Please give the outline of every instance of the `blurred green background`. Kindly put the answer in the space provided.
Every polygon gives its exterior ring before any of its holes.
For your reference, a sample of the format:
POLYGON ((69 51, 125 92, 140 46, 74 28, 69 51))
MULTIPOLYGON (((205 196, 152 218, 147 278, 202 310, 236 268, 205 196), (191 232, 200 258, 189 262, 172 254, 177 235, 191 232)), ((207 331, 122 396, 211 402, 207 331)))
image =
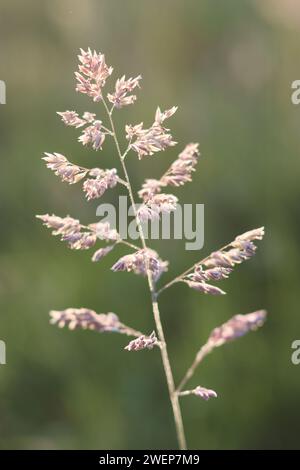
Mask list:
POLYGON ((135 190, 139 188, 145 177, 159 177, 186 142, 199 140, 202 156, 192 183, 175 192, 182 202, 205 203, 205 245, 201 253, 184 250, 184 241, 152 243, 164 259, 170 259, 170 268, 162 283, 243 231, 266 225, 266 234, 254 259, 236 268, 230 278, 220 285, 229 295, 222 297, 206 297, 179 284, 161 296, 161 310, 175 376, 178 381, 211 330, 235 314, 267 308, 270 316, 264 328, 209 355, 189 385, 203 385, 217 390, 220 398, 206 402, 194 397, 181 400, 188 443, 191 448, 299 448, 300 422, 299 406, 300 368, 291 363, 291 341, 300 338, 299 306, 299 194, 300 108, 291 104, 291 82, 300 78, 300 3, 295 0, 226 0, 147 0, 71 0, 33 1, 2 0, 0 6, 0 79, 7 83, 7 105, 0 105, 0 133, 1 181, 0 338, 7 344, 7 365, 0 367, 0 448, 40 449, 176 448, 176 439, 159 352, 124 353, 127 339, 117 335, 99 335, 93 332, 60 330, 49 325, 48 310, 85 306, 100 312, 115 311, 125 323, 146 332, 152 331, 153 324, 146 282, 134 274, 113 273, 108 269, 124 251, 119 248, 99 264, 90 263, 90 252, 71 252, 33 217, 38 213, 70 214, 87 223, 95 221, 98 202, 117 202, 117 190, 108 191, 101 201, 86 202, 78 185, 68 186, 47 170, 40 158, 43 151, 65 153, 72 161, 88 166, 119 167, 109 142, 101 153, 86 149, 76 142, 78 131, 64 127, 55 112, 68 109, 96 111, 101 118, 103 109, 75 91, 74 76, 79 48, 90 47, 106 53, 107 63, 115 67, 114 76, 143 74, 143 81, 136 105, 119 111, 117 121, 122 130, 125 123, 151 123, 157 104, 164 109, 178 104, 179 110, 169 123, 180 146, 139 162, 134 153, 127 159, 135 190))

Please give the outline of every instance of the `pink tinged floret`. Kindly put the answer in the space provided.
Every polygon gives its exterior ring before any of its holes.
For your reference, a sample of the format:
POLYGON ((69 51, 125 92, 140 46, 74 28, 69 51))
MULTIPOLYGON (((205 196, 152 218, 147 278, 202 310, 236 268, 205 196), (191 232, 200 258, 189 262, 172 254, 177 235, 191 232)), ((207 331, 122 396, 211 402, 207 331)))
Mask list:
POLYGON ((81 127, 86 126, 77 140, 84 145, 91 145, 94 150, 98 150, 102 148, 106 136, 109 132, 108 130, 103 128, 101 120, 95 120, 96 114, 88 112, 85 112, 81 119, 75 111, 68 111, 64 112, 58 112, 57 114, 61 116, 62 120, 66 125, 71 126, 78 128, 81 127))
POLYGON ((174 195, 161 193, 154 195, 150 198, 143 204, 142 204, 138 210, 138 215, 141 221, 154 220, 158 218, 160 214, 166 213, 170 213, 176 210, 177 203, 178 199, 174 195))
MULTIPOLYGON (((264 310, 260 310, 244 315, 239 314, 234 316, 229 320, 213 330, 212 331, 206 343, 201 347, 196 356, 197 365, 199 364, 207 354, 211 353, 214 349, 234 340, 252 331, 254 331, 263 325, 267 316, 267 312, 264 310)), ((183 392, 184 394, 188 393, 183 392)))
POLYGON ((68 111, 68 110, 64 112, 57 112, 57 113, 61 118, 62 120, 65 125, 74 127, 78 128, 84 126, 87 122, 84 117, 80 118, 77 112, 73 111, 68 111))
POLYGON ((192 180, 192 172, 195 171, 195 166, 198 160, 199 154, 198 148, 199 144, 195 143, 189 143, 179 155, 162 177, 159 180, 155 179, 146 179, 141 189, 138 194, 140 198, 141 198, 146 202, 161 191, 162 188, 168 186, 168 185, 178 187, 192 180))
POLYGON ((120 240, 120 236, 116 229, 110 227, 110 223, 108 222, 99 222, 97 223, 91 224, 90 223, 89 228, 94 231, 99 239, 107 241, 116 241, 120 240))
POLYGON ((67 326, 72 330, 78 328, 95 330, 99 332, 118 332, 120 329, 120 323, 117 315, 113 313, 102 314, 98 314, 94 311, 86 308, 70 308, 60 311, 56 311, 54 310, 50 311, 51 323, 56 324, 61 328, 67 326))
POLYGON ((226 294, 226 292, 217 287, 207 283, 203 281, 197 282, 198 281, 193 281, 185 280, 189 287, 206 294, 217 295, 222 295, 226 294))
POLYGON ((110 252, 112 251, 115 245, 110 245, 106 247, 104 247, 99 249, 93 254, 92 259, 93 262, 97 262, 101 260, 104 257, 110 252))
POLYGON ((255 253, 257 248, 252 241, 257 240, 262 240, 264 233, 264 227, 252 230, 236 237, 234 241, 221 250, 212 253, 203 261, 196 265, 193 272, 183 277, 182 280, 188 284, 192 288, 201 292, 216 295, 221 294, 225 294, 225 292, 218 288, 207 283, 206 281, 219 281, 227 278, 232 271, 234 266, 252 257, 255 253))
POLYGON ((131 140, 132 138, 142 136, 144 131, 143 128, 143 123, 139 123, 141 124, 133 125, 127 125, 125 126, 126 136, 128 140, 131 140))
POLYGON ((209 268, 221 267, 226 268, 232 268, 235 264, 239 264, 248 259, 252 257, 255 253, 257 248, 253 242, 255 240, 261 240, 264 235, 264 229, 262 226, 261 228, 252 230, 236 237, 234 241, 230 243, 227 247, 222 250, 217 251, 212 253, 203 263, 203 265, 209 268))
POLYGON ((94 245, 97 240, 97 236, 94 231, 84 228, 83 232, 83 227, 80 223, 80 221, 72 218, 68 216, 68 217, 63 218, 53 215, 51 216, 47 214, 35 216, 42 220, 47 227, 52 229, 52 234, 56 236, 60 236, 62 241, 66 241, 71 249, 78 250, 84 250, 88 249, 94 245))
POLYGON ((219 327, 215 328, 210 335, 207 343, 211 348, 220 346, 227 342, 231 341, 244 335, 250 331, 255 330, 263 325, 266 319, 267 313, 265 310, 260 310, 255 312, 243 315, 240 314, 233 317, 228 321, 219 327))
POLYGON ((96 114, 95 113, 85 112, 84 113, 82 117, 84 121, 85 120, 88 123, 94 122, 96 117, 96 114))
POLYGON ((138 193, 139 197, 143 199, 145 202, 161 191, 161 184, 160 180, 154 179, 146 179, 142 186, 141 190, 138 193))
POLYGON ((150 336, 148 336, 142 335, 135 339, 131 341, 130 342, 124 349, 130 351, 139 351, 145 349, 153 349, 154 347, 159 345, 155 332, 153 331, 150 336))
POLYGON ((76 232, 80 232, 81 228, 81 225, 79 220, 73 218, 68 216, 63 218, 57 216, 53 214, 53 215, 46 214, 44 215, 37 215, 36 217, 40 219, 46 227, 53 229, 53 235, 65 235, 76 232))
POLYGON ((86 52, 81 48, 81 53, 78 57, 81 64, 79 64, 79 72, 75 72, 75 76, 77 81, 76 90, 91 97, 96 103, 102 99, 102 89, 104 86, 107 78, 111 75, 113 68, 106 65, 104 54, 93 52, 89 48, 86 52))
POLYGON ((264 236, 265 232, 264 227, 259 227, 261 228, 254 229, 244 233, 236 237, 235 242, 245 241, 262 240, 262 239, 264 236))
POLYGON ((64 181, 70 184, 74 184, 78 182, 84 178, 87 174, 88 170, 80 167, 69 162, 67 158, 63 155, 58 153, 53 153, 53 154, 45 152, 45 157, 42 158, 46 163, 47 168, 51 169, 58 176, 64 181))
POLYGON ((98 169, 96 168, 89 172, 89 176, 95 176, 92 178, 86 179, 83 184, 83 189, 85 193, 88 200, 89 200, 101 197, 107 189, 112 188, 116 186, 118 182, 117 172, 116 169, 104 170, 98 169))
POLYGON ((155 282, 159 279, 163 272, 167 271, 168 266, 168 262, 161 260, 158 255, 156 251, 146 248, 148 249, 142 249, 130 255, 126 255, 121 258, 110 268, 114 271, 132 271, 143 276, 147 276, 147 267, 152 275, 155 282))
POLYGON ((159 107, 157 108, 155 116, 155 122, 159 124, 161 124, 167 119, 174 115, 178 108, 179 107, 174 106, 173 107, 169 109, 162 112, 159 107))
POLYGON ((91 145, 94 150, 98 150, 101 149, 103 144, 105 140, 106 133, 102 128, 102 122, 97 120, 96 120, 89 126, 84 129, 82 133, 79 137, 78 140, 80 142, 85 146, 87 145, 91 145))
POLYGON ((69 245, 71 249, 78 250, 86 250, 90 248, 96 244, 97 238, 96 234, 88 232, 84 232, 80 234, 80 236, 77 235, 77 240, 73 241, 71 237, 64 237, 64 240, 69 242, 69 245))
POLYGON ((230 268, 217 267, 209 269, 204 270, 201 266, 197 266, 192 274, 190 274, 187 276, 190 280, 198 282, 203 281, 211 281, 209 280, 217 281, 222 280, 228 278, 229 275, 232 271, 232 269, 230 268))
POLYGON ((154 208, 147 205, 148 204, 143 204, 138 208, 137 213, 137 215, 140 221, 143 222, 148 222, 146 221, 151 220, 153 221, 159 219, 159 212, 158 208, 154 208))
POLYGON ((188 182, 192 181, 192 174, 195 170, 199 155, 199 149, 198 151, 199 144, 195 143, 192 143, 187 145, 183 151, 179 155, 165 174, 160 180, 161 186, 165 186, 169 185, 174 186, 181 186, 188 182))
POLYGON ((214 390, 208 389, 204 387, 200 386, 198 386, 191 392, 195 395, 205 400, 206 401, 213 397, 213 398, 217 398, 217 394, 214 390))
POLYGON ((113 104, 115 108, 121 108, 128 105, 133 104, 136 99, 136 95, 128 95, 128 93, 131 93, 136 87, 140 87, 139 83, 142 77, 140 75, 134 78, 130 78, 126 80, 125 75, 118 79, 115 86, 115 92, 107 95, 109 101, 113 104))
POLYGON ((114 332, 131 336, 139 337, 143 334, 121 323, 117 315, 111 312, 107 313, 101 313, 99 314, 92 310, 87 308, 67 308, 67 309, 59 311, 54 310, 50 311, 50 323, 62 328, 66 326, 71 330, 77 329, 92 330, 101 333, 110 332, 114 332))
POLYGON ((166 150, 168 147, 176 145, 177 142, 174 141, 168 129, 162 126, 163 121, 174 114, 177 108, 175 107, 162 113, 159 108, 157 109, 154 122, 150 128, 144 129, 142 123, 135 126, 126 125, 126 129, 127 139, 130 140, 130 148, 135 151, 140 159, 148 155, 152 155, 156 152, 166 150), (135 141, 131 142, 134 137, 135 141))

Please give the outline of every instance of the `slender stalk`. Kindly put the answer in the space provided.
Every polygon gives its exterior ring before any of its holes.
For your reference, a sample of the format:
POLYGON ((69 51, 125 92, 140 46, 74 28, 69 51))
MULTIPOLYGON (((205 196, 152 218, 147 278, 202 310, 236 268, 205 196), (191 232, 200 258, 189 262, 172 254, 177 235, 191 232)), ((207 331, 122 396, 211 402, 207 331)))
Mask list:
MULTIPOLYGON (((168 387, 169 395, 172 407, 178 442, 180 450, 183 450, 187 448, 181 411, 179 400, 176 390, 165 339, 163 327, 161 321, 155 286, 148 263, 148 260, 145 256, 145 260, 149 289, 151 294, 152 308, 158 336, 161 343, 161 347, 160 350, 165 374, 168 387)), ((117 151, 122 167, 130 199, 133 209, 143 248, 147 249, 145 238, 142 226, 138 216, 136 206, 130 181, 125 162, 125 157, 129 149, 128 149, 122 154, 117 136, 115 130, 114 123, 112 117, 112 110, 109 109, 105 100, 103 99, 104 106, 108 115, 111 127, 113 139, 114 139, 117 151)))
POLYGON ((139 337, 144 334, 143 333, 139 331, 125 325, 121 323, 119 325, 120 331, 124 334, 125 334, 129 336, 139 337))
POLYGON ((178 394, 180 397, 184 396, 188 396, 193 394, 193 391, 191 390, 185 390, 187 391, 178 392, 178 394))
POLYGON ((131 243, 123 239, 122 239, 119 241, 117 242, 125 245, 135 250, 140 250, 140 246, 139 248, 138 246, 131 243))
POLYGON ((204 345, 199 351, 196 356, 192 364, 187 371, 176 390, 178 394, 182 394, 180 392, 186 384, 192 377, 193 376, 196 369, 205 356, 211 351, 211 347, 207 345, 204 345))
POLYGON ((178 395, 175 388, 174 380, 170 363, 168 355, 166 342, 165 340, 164 333, 160 317, 160 314, 156 294, 152 294, 152 307, 156 326, 159 338, 162 344, 161 349, 161 353, 163 364, 168 386, 169 394, 170 399, 173 411, 174 419, 179 447, 182 451, 188 448, 187 447, 183 423, 181 410, 178 395))

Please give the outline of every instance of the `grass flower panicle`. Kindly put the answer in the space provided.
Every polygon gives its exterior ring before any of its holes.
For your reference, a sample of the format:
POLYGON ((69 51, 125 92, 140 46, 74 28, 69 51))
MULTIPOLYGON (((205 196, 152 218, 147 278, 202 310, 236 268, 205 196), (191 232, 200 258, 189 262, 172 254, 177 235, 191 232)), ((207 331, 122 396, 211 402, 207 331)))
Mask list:
POLYGON ((78 70, 75 74, 77 91, 88 96, 103 106, 100 119, 93 113, 87 111, 81 116, 75 111, 57 112, 65 125, 82 129, 78 141, 85 146, 89 145, 95 150, 102 149, 108 138, 113 140, 124 179, 119 178, 116 169, 85 168, 72 163, 61 153, 45 153, 46 166, 64 181, 73 184, 83 180, 83 191, 89 201, 103 196, 107 189, 116 187, 119 182, 126 187, 133 209, 141 246, 137 246, 121 238, 119 233, 106 222, 100 222, 84 225, 70 216, 62 217, 46 214, 37 216, 54 236, 59 236, 73 250, 87 250, 100 241, 108 243, 96 249, 92 256, 92 261, 97 262, 111 253, 117 245, 122 244, 132 251, 113 263, 112 271, 129 271, 147 278, 155 329, 149 336, 123 324, 115 313, 98 314, 89 308, 71 308, 50 311, 51 323, 71 329, 87 329, 99 332, 115 332, 135 337, 125 348, 128 352, 159 347, 172 408, 179 449, 187 449, 180 402, 182 396, 194 395, 206 400, 218 396, 214 390, 199 386, 191 390, 182 390, 191 378, 204 357, 218 347, 262 326, 266 318, 266 311, 260 310, 244 315, 236 315, 212 331, 207 341, 198 351, 191 366, 187 370, 180 383, 176 386, 170 361, 158 303, 160 294, 177 283, 184 283, 193 289, 205 294, 218 295, 226 293, 212 284, 227 279, 235 266, 252 257, 256 252, 255 241, 263 239, 264 227, 248 231, 238 236, 230 243, 209 255, 158 289, 157 284, 162 274, 167 271, 169 262, 161 259, 158 253, 147 246, 142 222, 159 218, 161 214, 176 211, 177 196, 162 192, 163 188, 170 186, 175 188, 192 181, 192 176, 199 158, 199 143, 188 143, 160 179, 146 179, 138 193, 143 204, 136 204, 125 159, 131 151, 137 154, 140 160, 171 147, 177 144, 165 123, 178 109, 174 106, 164 111, 157 107, 153 124, 147 129, 142 123, 135 125, 125 124, 125 135, 129 145, 122 151, 114 123, 113 112, 136 101, 136 95, 132 92, 140 86, 141 75, 127 79, 124 75, 116 81, 114 90, 104 94, 104 87, 114 69, 106 64, 104 53, 80 49, 78 70))

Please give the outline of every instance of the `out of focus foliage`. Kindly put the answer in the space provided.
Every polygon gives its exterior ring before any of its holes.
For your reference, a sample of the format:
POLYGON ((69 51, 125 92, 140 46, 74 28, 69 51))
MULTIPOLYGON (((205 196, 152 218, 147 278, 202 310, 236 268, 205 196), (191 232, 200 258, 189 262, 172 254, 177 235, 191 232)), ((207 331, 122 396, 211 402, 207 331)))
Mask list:
MULTIPOLYGON (((0 367, 0 448, 152 448, 175 447, 176 440, 159 351, 123 352, 124 338, 81 331, 69 332, 49 325, 48 310, 85 306, 100 312, 115 311, 125 323, 148 333, 154 330, 145 280, 133 275, 108 270, 122 250, 113 253, 99 264, 91 264, 88 252, 72 252, 44 229, 33 215, 47 212, 78 217, 83 223, 95 221, 98 201, 87 203, 78 187, 61 183, 41 162, 42 151, 60 152, 84 166, 117 166, 113 149, 109 144, 97 154, 76 142, 78 132, 64 127, 55 112, 70 109, 96 111, 101 119, 102 107, 75 93, 73 72, 76 67, 79 47, 91 47, 106 53, 107 62, 115 67, 114 77, 144 75, 136 105, 118 112, 117 124, 144 122, 151 124, 156 107, 180 106, 170 125, 180 146, 138 162, 135 153, 127 157, 136 190, 145 177, 159 177, 186 142, 199 140, 202 157, 192 183, 176 192, 182 202, 205 203, 205 247, 200 253, 184 250, 184 241, 152 243, 164 259, 170 259, 170 270, 162 279, 163 283, 204 255, 248 229, 266 225, 266 236, 254 258, 236 269, 226 284, 227 296, 208 298, 179 284, 161 296, 162 315, 177 381, 211 330, 235 314, 267 308, 270 316, 263 329, 219 350, 205 360, 190 384, 216 389, 220 398, 205 403, 193 396, 182 400, 188 443, 193 448, 290 448, 299 446, 300 422, 298 418, 300 386, 299 371, 290 361, 292 341, 300 336, 299 307, 299 198, 300 108, 290 103, 290 82, 300 78, 300 3, 293 0, 240 1, 192 0, 139 1, 85 0, 20 1, 2 0, 0 7, 0 77, 7 85, 7 105, 0 105, 1 208, 0 311, 0 337, 7 343, 7 365, 0 367)), ((107 192, 102 201, 117 202, 117 190, 107 192)))

